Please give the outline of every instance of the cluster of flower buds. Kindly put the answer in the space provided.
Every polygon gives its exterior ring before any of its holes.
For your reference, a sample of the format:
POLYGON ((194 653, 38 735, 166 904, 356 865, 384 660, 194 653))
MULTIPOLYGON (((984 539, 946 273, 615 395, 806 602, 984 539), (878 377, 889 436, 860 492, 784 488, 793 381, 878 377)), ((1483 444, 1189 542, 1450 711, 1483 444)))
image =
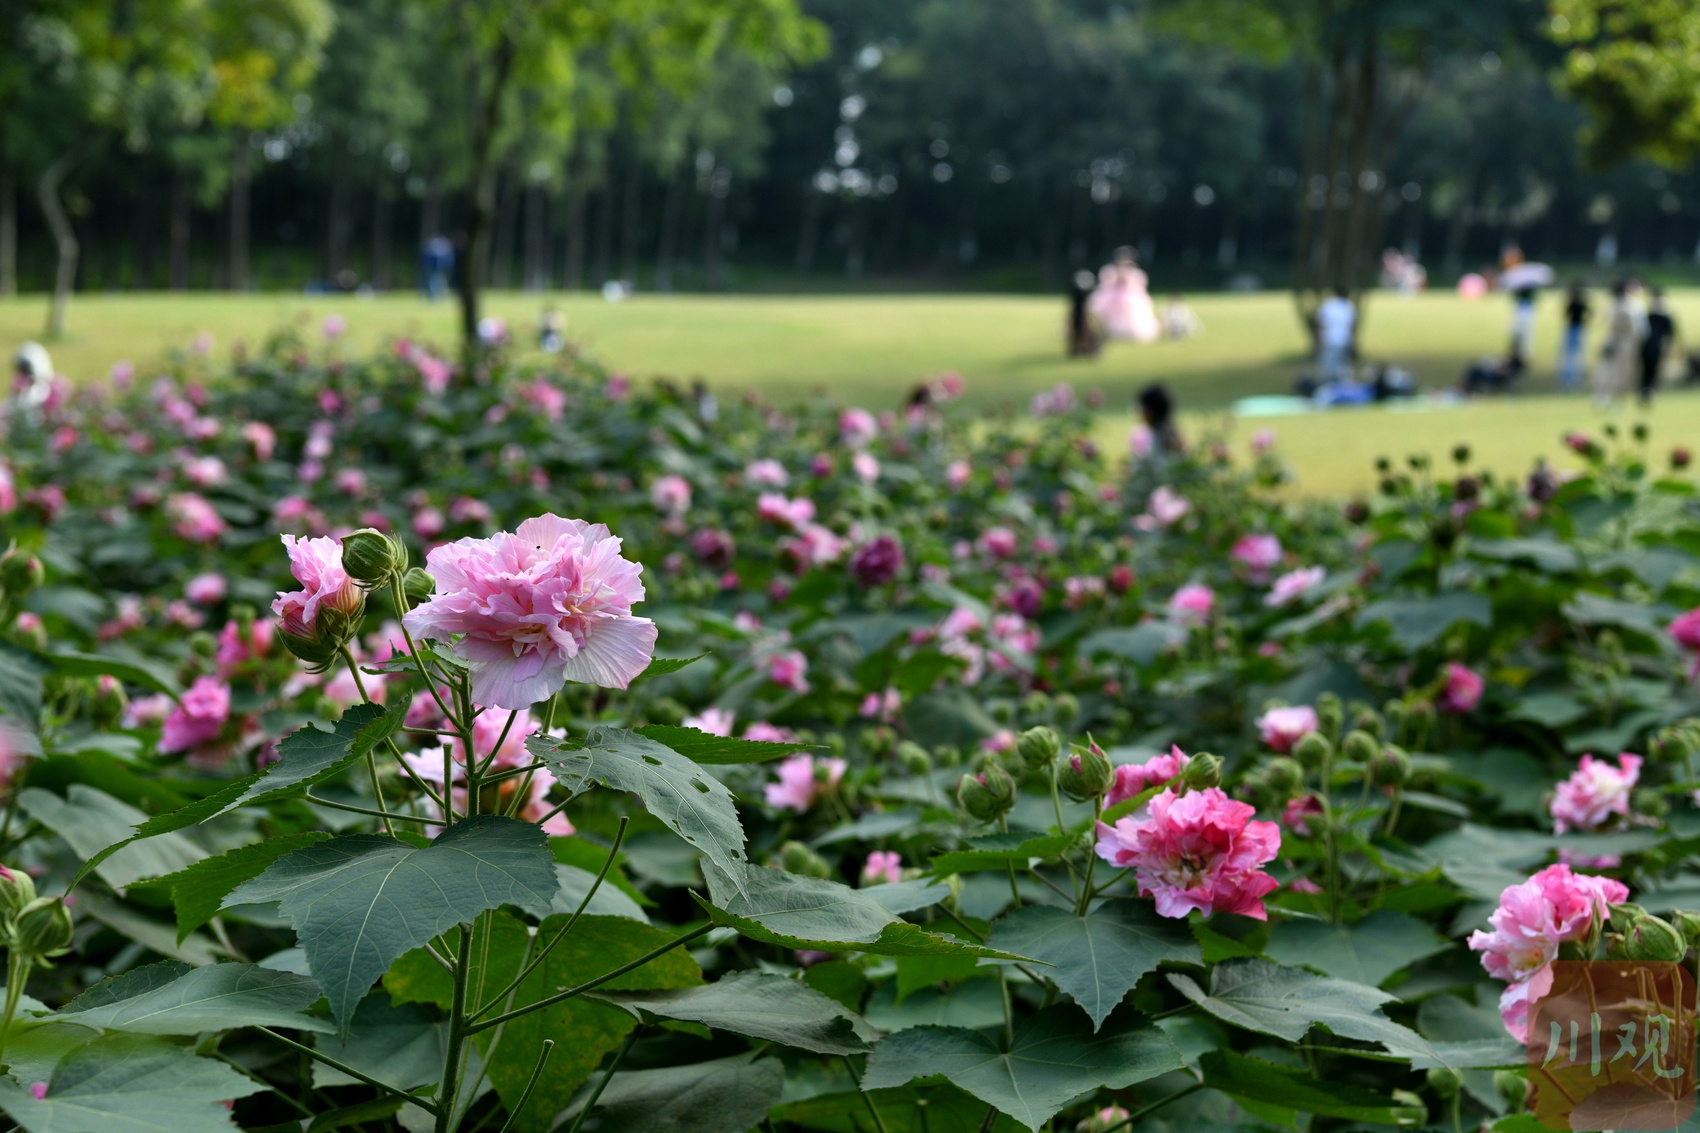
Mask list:
POLYGON ((1057 783, 1060 790, 1072 800, 1083 801, 1103 795, 1115 781, 1114 768, 1107 756, 1094 741, 1084 746, 1077 744, 1071 746, 1071 752, 1059 768, 1057 783))
POLYGON ((48 958, 64 955, 69 949, 73 933, 72 918, 61 897, 37 897, 33 882, 27 874, 0 865, 0 930, 6 948, 12 955, 46 967, 48 958))
POLYGON ((1061 741, 1057 733, 1050 727, 1040 726, 1028 729, 1019 736, 1016 751, 1029 770, 1036 771, 1049 767, 1060 753, 1061 741))
POLYGON ((23 600, 27 595, 41 586, 45 578, 44 568, 39 558, 20 549, 13 543, 0 557, 0 629, 9 628, 17 617, 23 600))
MULTIPOLYGON (((1679 962, 1686 956, 1691 943, 1689 936, 1670 921, 1649 914, 1639 905, 1624 903, 1610 908, 1610 932, 1604 935, 1608 958, 1647 962, 1679 962)), ((1700 918, 1692 914, 1677 914, 1687 928, 1700 927, 1700 918)))
POLYGON ((800 841, 786 841, 780 848, 779 857, 780 868, 786 872, 802 876, 821 879, 831 879, 832 869, 828 862, 813 850, 800 841))
POLYGON ((993 821, 1008 813, 1015 803, 1017 790, 1014 778, 996 761, 988 761, 980 772, 963 776, 958 785, 957 797, 960 805, 969 816, 981 822, 993 821))
POLYGON ((1654 736, 1649 748, 1649 753, 1655 760, 1675 764, 1686 764, 1700 749, 1700 719, 1689 718, 1682 720, 1663 729, 1654 736))
POLYGON ((387 587, 408 570, 408 552, 400 540, 371 528, 354 531, 342 539, 342 565, 347 575, 367 591, 387 587))

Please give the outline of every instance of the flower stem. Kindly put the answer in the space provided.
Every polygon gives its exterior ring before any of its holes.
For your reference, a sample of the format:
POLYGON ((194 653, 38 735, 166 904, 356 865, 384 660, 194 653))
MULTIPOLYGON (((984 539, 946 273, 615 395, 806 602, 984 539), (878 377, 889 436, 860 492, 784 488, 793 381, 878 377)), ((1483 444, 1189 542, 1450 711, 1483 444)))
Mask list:
POLYGON ((460 943, 453 974, 454 980, 449 1020, 444 1069, 438 1095, 439 1099, 435 1133, 450 1133, 459 1082, 462 1049, 470 1034, 465 1008, 472 947, 473 925, 464 923, 460 928, 460 943))
MULTIPOLYGON (((376 766, 375 751, 369 746, 364 756, 379 814, 382 819, 385 832, 393 837, 394 830, 384 799, 376 766)), ((340 649, 363 703, 372 703, 361 676, 358 665, 349 648, 345 645, 340 649)))
POLYGON ((423 1098, 382 1082, 355 1069, 310 1047, 287 1038, 268 1027, 258 1025, 254 1028, 269 1037, 332 1067, 354 1079, 423 1109, 435 1116, 439 1112, 437 1106, 423 1098))
POLYGON ((537 1062, 528 1082, 501 1129, 501 1133, 510 1133, 533 1092, 555 1044, 553 1039, 545 1039, 537 1062))
POLYGON ((0 1017, 0 1066, 4 1066, 4 1051, 19 1000, 31 966, 31 958, 14 948, 8 953, 7 982, 3 1013, 0 1017))
POLYGON ((614 1058, 569 1129, 567 1133, 577 1133, 611 1079, 621 1061, 634 1044, 642 1029, 641 1025, 635 1026, 625 1042, 614 1058))
POLYGON ((858 1089, 879 1133, 888 1133, 888 1129, 880 1113, 871 1096, 861 1085, 849 1056, 845 1055, 842 1059, 847 1070, 850 1074, 853 1082, 856 1082, 858 1089))

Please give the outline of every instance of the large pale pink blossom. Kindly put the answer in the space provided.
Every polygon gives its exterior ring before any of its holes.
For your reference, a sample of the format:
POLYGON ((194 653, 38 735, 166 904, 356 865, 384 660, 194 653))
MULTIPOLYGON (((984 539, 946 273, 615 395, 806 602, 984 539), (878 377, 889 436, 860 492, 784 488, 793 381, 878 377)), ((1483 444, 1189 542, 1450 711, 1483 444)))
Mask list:
POLYGON ((1464 665, 1450 661, 1445 668, 1445 686, 1438 700, 1438 706, 1441 710, 1457 714, 1467 714, 1475 709, 1481 698, 1485 685, 1482 677, 1464 665))
POLYGON ((1142 530, 1149 531, 1171 527, 1190 514, 1192 507, 1190 501, 1166 485, 1160 485, 1153 491, 1148 499, 1146 512, 1135 518, 1135 525, 1142 530))
POLYGON ((1618 767, 1590 754, 1583 755, 1576 771, 1566 780, 1558 784, 1550 808, 1556 834, 1563 834, 1570 830, 1591 831, 1598 829, 1615 818, 1628 816, 1631 792, 1637 784, 1642 757, 1624 752, 1618 758, 1618 767))
POLYGON ((1254 820, 1255 808, 1226 796, 1218 787, 1178 795, 1170 788, 1151 800, 1147 818, 1124 817, 1113 827, 1098 822, 1096 853, 1116 867, 1134 867, 1140 894, 1153 896, 1158 915, 1179 919, 1193 912, 1227 912, 1267 920, 1262 898, 1279 884, 1260 868, 1278 855, 1281 834, 1275 823, 1254 820))
POLYGON ((171 495, 166 502, 166 509, 176 534, 190 542, 199 543, 215 542, 226 530, 225 521, 205 498, 195 493, 184 492, 171 495))
POLYGON ((806 693, 810 687, 807 680, 808 662, 807 657, 800 650, 781 650, 770 657, 767 664, 767 674, 773 682, 793 692, 806 693))
POLYGON ((1173 744, 1170 752, 1158 755, 1144 763, 1118 765, 1114 771, 1114 779, 1105 797, 1105 806, 1110 807, 1137 796, 1153 786, 1166 782, 1182 772, 1189 761, 1189 757, 1173 744))
POLYGON ((1476 931, 1469 937, 1469 948, 1483 953, 1482 963, 1489 975, 1509 983, 1500 1000, 1502 1020, 1508 1033, 1519 1042, 1528 1042, 1527 1026, 1529 1006, 1551 990, 1553 961, 1557 959, 1560 945, 1589 938, 1595 921, 1607 918, 1609 906, 1628 900, 1628 888, 1617 880, 1573 873, 1563 862, 1547 867, 1523 883, 1503 889, 1498 907, 1489 918, 1492 932, 1476 931))
POLYGON ((1326 576, 1326 569, 1320 566, 1312 566, 1289 571, 1277 577, 1264 599, 1264 605, 1271 607, 1282 607, 1292 603, 1322 583, 1326 576))
POLYGON ((732 736, 736 716, 731 709, 710 706, 699 714, 686 717, 682 722, 685 727, 694 728, 712 735, 723 737, 732 736))
POLYGON ((568 680, 623 689, 650 664, 657 634, 653 621, 631 615, 631 604, 644 598, 640 565, 620 556, 621 541, 604 526, 547 514, 521 523, 514 534, 503 532, 486 539, 468 538, 431 549, 426 567, 437 583, 433 599, 409 612, 403 622, 412 633, 446 640, 453 634, 463 635, 454 646, 456 654, 471 663, 473 700, 490 707, 523 708, 549 697, 568 680))
POLYGON ((231 687, 213 676, 201 676, 183 694, 180 702, 165 719, 158 749, 161 753, 185 752, 209 743, 218 737, 229 717, 231 700, 231 687))
POLYGON ((692 493, 690 483, 677 474, 668 474, 656 479, 650 489, 650 501, 657 510, 670 515, 679 515, 688 510, 691 503, 692 493))
POLYGON ((1273 750, 1283 754, 1290 752, 1295 744, 1307 733, 1318 730, 1319 720, 1314 708, 1307 706, 1270 708, 1257 720, 1261 741, 1273 750))
POLYGON ((819 524, 807 523, 802 526, 796 538, 781 541, 781 549, 795 561, 800 572, 812 567, 828 565, 836 562, 842 557, 849 542, 828 528, 819 524))
POLYGON ((809 810, 821 792, 832 789, 838 783, 847 767, 846 761, 836 758, 829 758, 818 761, 809 753, 801 753, 783 760, 776 769, 777 782, 766 784, 764 792, 768 805, 778 809, 790 809, 800 814, 809 810))
POLYGON ((301 538, 284 534, 281 538, 291 560, 291 573, 304 589, 293 592, 279 592, 271 610, 280 618, 283 632, 296 637, 313 638, 320 610, 326 608, 349 617, 360 607, 361 597, 358 587, 344 570, 341 559, 341 543, 329 537, 301 538))
POLYGON ((977 548, 983 553, 995 558, 1003 559, 1013 556, 1019 549, 1019 541, 1015 532, 1005 526, 994 526, 983 532, 976 541, 977 548))
POLYGON ((1265 578, 1280 562, 1283 553, 1280 541, 1275 535, 1267 533, 1247 534, 1236 542, 1231 552, 1232 558, 1246 568, 1257 579, 1265 578))
POLYGON ((864 447, 878 435, 879 427, 877 420, 869 411, 859 408, 850 408, 841 412, 839 418, 840 441, 849 447, 859 449, 864 447))
POLYGON ((799 529, 810 523, 816 515, 816 507, 812 500, 805 497, 791 499, 778 492, 763 493, 758 497, 757 512, 762 519, 795 529, 799 529))
POLYGON ((901 854, 896 851, 876 851, 869 854, 861 874, 861 879, 864 886, 880 884, 898 884, 902 879, 901 854))
POLYGON ((769 458, 762 458, 751 462, 746 468, 744 474, 745 483, 753 487, 784 488, 789 482, 789 476, 783 464, 777 460, 769 458))
POLYGON ((191 602, 201 605, 213 605, 223 600, 227 592, 227 582, 223 575, 216 572, 207 572, 192 577, 185 586, 185 597, 191 602))
MULTIPOLYGON (((525 709, 516 713, 486 710, 475 719, 472 731, 473 750, 478 765, 488 764, 485 775, 529 766, 534 762, 525 746, 526 738, 541 731, 541 725, 525 709)), ((429 749, 403 757, 420 777, 441 787, 443 781, 446 750, 451 766, 451 804, 464 813, 470 803, 466 788, 466 746, 457 736, 443 748, 429 749)), ((535 822, 554 808, 547 798, 556 781, 551 772, 538 767, 529 778, 526 797, 517 814, 522 820, 535 822)), ((487 799, 481 800, 481 810, 487 812, 510 805, 515 791, 526 783, 526 775, 500 780, 487 799)), ((543 823, 542 828, 549 835, 562 836, 574 834, 574 828, 564 814, 556 813, 543 823)))

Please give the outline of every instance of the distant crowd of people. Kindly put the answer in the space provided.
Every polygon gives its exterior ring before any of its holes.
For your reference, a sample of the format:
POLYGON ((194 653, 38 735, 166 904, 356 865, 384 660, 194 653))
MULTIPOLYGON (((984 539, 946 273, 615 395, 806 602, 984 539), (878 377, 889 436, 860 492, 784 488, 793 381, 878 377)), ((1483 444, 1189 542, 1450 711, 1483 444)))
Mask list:
POLYGON ((1071 281, 1066 340, 1067 354, 1072 357, 1096 357, 1106 341, 1150 343, 1163 339, 1186 339, 1201 333, 1203 324, 1179 295, 1170 297, 1159 314, 1150 295, 1148 276, 1138 265, 1138 253, 1131 247, 1121 247, 1097 274, 1084 270, 1076 272, 1071 281))

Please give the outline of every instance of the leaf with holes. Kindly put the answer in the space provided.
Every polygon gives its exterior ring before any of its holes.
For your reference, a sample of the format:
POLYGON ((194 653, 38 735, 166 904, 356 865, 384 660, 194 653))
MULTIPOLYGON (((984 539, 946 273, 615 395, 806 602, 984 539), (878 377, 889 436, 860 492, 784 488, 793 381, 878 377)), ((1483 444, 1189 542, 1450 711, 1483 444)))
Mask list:
POLYGON ((628 730, 601 726, 591 729, 583 748, 567 748, 548 736, 534 736, 525 743, 530 753, 547 764, 561 785, 575 795, 597 781, 615 790, 637 793, 650 813, 734 878, 742 879, 745 839, 730 790, 696 764, 655 739, 628 730))

